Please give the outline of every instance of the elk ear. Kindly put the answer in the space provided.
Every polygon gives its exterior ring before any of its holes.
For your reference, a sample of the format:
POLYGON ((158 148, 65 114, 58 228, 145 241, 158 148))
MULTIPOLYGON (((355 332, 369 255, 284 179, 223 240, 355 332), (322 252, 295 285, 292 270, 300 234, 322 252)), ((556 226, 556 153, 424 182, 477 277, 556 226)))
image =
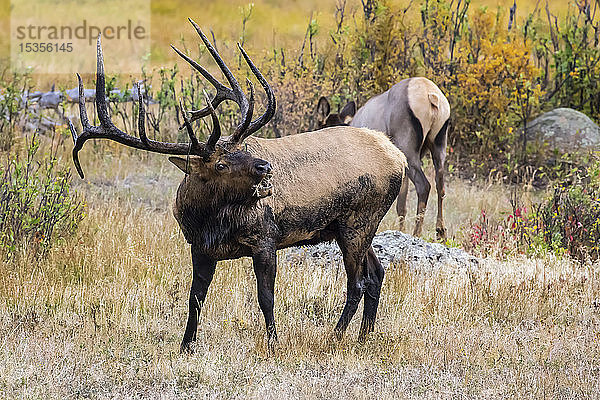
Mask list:
MULTIPOLYGON (((169 161, 171 162, 186 174, 189 174, 189 170, 191 166, 187 159, 186 158, 176 157, 168 157, 169 161)), ((191 159, 190 162, 192 161, 191 159)))
POLYGON ((324 122, 329 114, 330 114, 330 105, 328 101, 325 97, 321 97, 318 102, 317 108, 316 110, 317 118, 319 122, 324 122))
POLYGON ((356 104, 354 101, 350 101, 344 106, 339 115, 340 119, 343 123, 347 124, 351 121, 354 116, 356 112, 356 104))

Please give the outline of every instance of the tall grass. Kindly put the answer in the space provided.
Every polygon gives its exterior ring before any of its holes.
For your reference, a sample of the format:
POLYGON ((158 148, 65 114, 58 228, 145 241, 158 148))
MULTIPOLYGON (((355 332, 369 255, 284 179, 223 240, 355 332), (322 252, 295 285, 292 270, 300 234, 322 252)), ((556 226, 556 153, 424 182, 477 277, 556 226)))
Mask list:
POLYGON ((347 338, 340 342, 333 340, 332 329, 343 303, 344 276, 339 266, 315 270, 306 265, 279 264, 276 299, 276 317, 281 337, 274 355, 268 356, 261 315, 258 309, 251 265, 247 260, 220 263, 202 314, 195 356, 187 357, 177 353, 186 313, 185 301, 190 269, 188 253, 171 217, 106 204, 91 216, 99 227, 54 254, 40 266, 21 266, 2 271, 3 301, 0 311, 0 386, 7 397, 175 397, 206 393, 210 397, 256 397, 277 398, 283 394, 298 397, 338 397, 365 398, 375 394, 444 397, 452 393, 470 396, 498 397, 526 395, 536 397, 592 397, 599 387, 595 367, 598 356, 597 321, 598 270, 552 261, 538 262, 520 260, 485 265, 481 272, 433 271, 415 275, 399 265, 387 272, 376 331, 365 344, 357 344, 358 318, 350 327, 347 338))

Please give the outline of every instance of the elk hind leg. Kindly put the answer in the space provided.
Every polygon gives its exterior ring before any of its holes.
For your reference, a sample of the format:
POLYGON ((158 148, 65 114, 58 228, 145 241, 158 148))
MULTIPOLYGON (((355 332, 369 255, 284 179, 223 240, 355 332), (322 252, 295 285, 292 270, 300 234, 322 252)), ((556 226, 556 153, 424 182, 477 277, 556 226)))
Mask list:
POLYGON ((421 167, 420 159, 412 160, 413 162, 409 161, 409 166, 407 173, 412 182, 414 182, 417 194, 417 209, 415 225, 413 233, 414 236, 421 236, 422 233, 423 221, 431 186, 426 177, 421 167))
POLYGON ((399 194, 397 198, 396 209, 399 220, 398 226, 400 231, 403 231, 405 223, 407 211, 406 205, 407 201, 408 187, 408 179, 403 179, 399 194))
POLYGON ((443 214, 443 201, 445 197, 444 174, 446 151, 447 132, 448 120, 446 122, 436 137, 435 142, 429 146, 435 169, 435 178, 437 195, 438 201, 437 212, 436 231, 438 239, 446 239, 446 229, 444 225, 443 214))
POLYGON ((359 336, 359 341, 364 342, 368 334, 373 331, 377 312, 384 275, 384 270, 372 247, 370 247, 363 261, 363 270, 366 271, 366 287, 364 293, 364 303, 363 316, 359 336))
POLYGON ((365 276, 363 268, 363 260, 365 256, 365 246, 355 240, 349 240, 344 236, 340 235, 336 239, 342 252, 347 278, 347 291, 346 302, 340 318, 335 328, 335 334, 338 339, 342 338, 352 318, 356 312, 360 301, 362 299, 366 284, 365 280, 365 276))

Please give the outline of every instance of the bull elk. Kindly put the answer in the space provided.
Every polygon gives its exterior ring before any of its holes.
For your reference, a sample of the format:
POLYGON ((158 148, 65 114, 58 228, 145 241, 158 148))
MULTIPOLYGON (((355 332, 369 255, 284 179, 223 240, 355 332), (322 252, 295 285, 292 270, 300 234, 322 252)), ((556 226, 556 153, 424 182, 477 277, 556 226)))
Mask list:
MULTIPOLYGON (((218 261, 248 256, 252 258, 257 284, 259 305, 264 317, 270 349, 277 338, 273 313, 277 250, 291 246, 336 240, 342 250, 347 279, 347 298, 342 314, 335 328, 336 336, 342 337, 364 294, 364 311, 359 337, 362 341, 373 329, 384 275, 384 271, 371 246, 377 227, 398 194, 404 177, 406 158, 384 134, 361 128, 337 127, 273 139, 262 139, 251 135, 269 122, 275 111, 275 98, 271 87, 240 45, 239 50, 249 67, 267 94, 267 109, 261 116, 253 121, 254 91, 252 83, 248 79, 249 99, 244 93, 237 80, 195 22, 189 19, 231 87, 222 84, 203 67, 173 46, 175 51, 215 87, 216 93, 212 100, 206 95, 207 107, 183 113, 189 143, 168 143, 151 140, 145 134, 145 112, 141 98, 138 119, 139 138, 127 134, 116 127, 110 119, 106 106, 103 58, 99 36, 97 47, 96 102, 100 126, 91 126, 88 120, 83 96, 78 97, 83 132, 78 135, 71 123, 70 127, 74 140, 73 159, 79 174, 84 178, 77 154, 86 140, 99 138, 113 140, 130 147, 174 156, 168 159, 185 174, 177 192, 174 213, 185 238, 191 245, 193 276, 189 298, 189 314, 180 350, 187 351, 196 338, 199 312, 204 301, 218 261), (241 111, 241 122, 229 137, 222 137, 215 108, 226 99, 237 103, 241 111), (212 131, 206 143, 199 142, 191 126, 191 121, 211 115, 212 131)), ((83 84, 78 74, 79 92, 83 93, 83 84)))
MULTIPOLYGON (((427 149, 431 154, 435 169, 435 178, 438 200, 436 231, 438 238, 445 238, 446 232, 443 219, 443 200, 445 196, 444 181, 444 166, 446 154, 447 132, 450 109, 448 100, 436 85, 428 79, 420 77, 401 80, 387 91, 370 99, 357 112, 355 101, 348 102, 338 114, 330 113, 330 105, 325 97, 321 97, 317 106, 317 123, 319 128, 346 125, 354 127, 364 127, 385 132, 396 146, 405 153, 408 164, 408 176, 415 186, 418 199, 414 236, 420 236, 422 232, 423 219, 431 186, 421 168, 421 159, 427 149)), ((405 180, 398 197, 397 209, 402 230, 406 214, 406 201, 409 182, 405 180)))

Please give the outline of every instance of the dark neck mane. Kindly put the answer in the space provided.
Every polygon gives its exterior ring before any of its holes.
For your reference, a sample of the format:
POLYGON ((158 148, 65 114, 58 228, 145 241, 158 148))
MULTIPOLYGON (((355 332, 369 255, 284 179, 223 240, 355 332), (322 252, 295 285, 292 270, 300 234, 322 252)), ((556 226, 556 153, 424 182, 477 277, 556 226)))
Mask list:
MULTIPOLYGON (((188 240, 207 249, 213 249, 219 246, 227 246, 232 239, 234 234, 244 226, 256 219, 257 199, 239 193, 216 190, 215 186, 204 184, 200 189, 201 196, 184 196, 188 198, 182 202, 180 209, 181 222, 185 229, 188 240)), ((198 193, 196 186, 194 194, 198 193)))

